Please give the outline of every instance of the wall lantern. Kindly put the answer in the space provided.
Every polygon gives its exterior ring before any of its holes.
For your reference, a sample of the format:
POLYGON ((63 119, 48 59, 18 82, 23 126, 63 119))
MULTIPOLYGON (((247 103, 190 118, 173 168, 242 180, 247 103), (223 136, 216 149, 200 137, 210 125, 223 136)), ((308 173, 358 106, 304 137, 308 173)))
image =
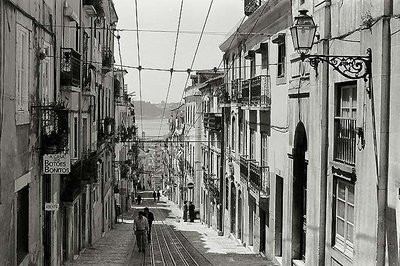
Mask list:
POLYGON ((367 56, 347 56, 325 55, 310 55, 309 53, 312 48, 317 27, 314 22, 313 18, 307 14, 308 10, 300 10, 298 15, 295 19, 294 24, 290 29, 291 31, 294 48, 301 56, 302 61, 308 58, 310 65, 316 69, 320 61, 326 62, 332 66, 337 71, 347 78, 352 79, 359 79, 363 78, 366 82, 371 75, 371 61, 372 63, 371 48, 367 49, 367 56))

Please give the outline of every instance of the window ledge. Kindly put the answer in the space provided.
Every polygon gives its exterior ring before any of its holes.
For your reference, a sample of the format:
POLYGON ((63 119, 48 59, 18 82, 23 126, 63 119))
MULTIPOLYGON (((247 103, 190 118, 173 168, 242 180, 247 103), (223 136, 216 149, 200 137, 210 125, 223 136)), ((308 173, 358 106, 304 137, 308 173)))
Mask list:
POLYGON ((286 84, 286 76, 284 75, 282 76, 278 76, 276 80, 276 85, 281 85, 286 84))

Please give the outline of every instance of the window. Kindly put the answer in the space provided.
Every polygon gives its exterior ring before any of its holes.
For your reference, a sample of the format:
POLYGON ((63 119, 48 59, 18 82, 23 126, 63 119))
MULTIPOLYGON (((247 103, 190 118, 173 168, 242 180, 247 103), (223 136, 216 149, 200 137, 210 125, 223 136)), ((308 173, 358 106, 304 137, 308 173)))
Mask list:
POLYGON ((268 165, 267 158, 267 135, 266 133, 262 133, 261 136, 261 166, 266 166, 268 165))
POLYGON ((240 154, 243 154, 244 150, 244 135, 242 122, 240 119, 239 124, 239 131, 240 137, 239 142, 240 140, 239 149, 240 154))
POLYGON ((255 130, 251 129, 250 130, 250 159, 255 159, 255 152, 256 148, 255 141, 255 130))
POLYGON ((277 73, 278 77, 284 77, 285 75, 285 60, 286 56, 285 47, 285 42, 282 42, 278 44, 278 61, 277 68, 278 66, 277 73))
MULTIPOLYGON (((42 100, 43 104, 47 104, 53 101, 52 96, 52 90, 50 89, 51 85, 50 80, 51 80, 50 61, 48 57, 47 57, 42 60, 42 100)), ((46 56, 49 55, 50 50, 48 46, 44 48, 44 49, 46 56)))
POLYGON ((229 205, 229 190, 230 192, 229 187, 229 180, 227 177, 225 181, 226 183, 225 197, 226 203, 225 202, 225 207, 228 211, 229 205))
POLYGON ((250 63, 250 78, 253 78, 256 74, 256 59, 254 55, 252 58, 251 56, 250 63))
POLYGON ((266 69, 268 72, 269 68, 269 64, 268 51, 268 45, 266 44, 262 47, 261 52, 261 61, 262 61, 261 63, 262 69, 266 69))
POLYGON ((232 150, 235 150, 236 140, 236 132, 235 127, 236 129, 235 117, 233 117, 232 120, 232 150))
POLYGON ((20 25, 17 26, 16 53, 16 79, 17 77, 16 84, 16 111, 20 112, 24 112, 28 111, 28 103, 29 81, 29 31, 25 28, 20 25))
POLYGON ((78 156, 78 118, 76 117, 74 117, 74 134, 73 139, 74 137, 73 146, 73 154, 74 158, 77 158, 78 156))
POLYGON ((335 205, 333 217, 334 217, 334 233, 335 231, 334 240, 334 246, 339 250, 351 258, 353 254, 354 232, 354 184, 335 177, 334 194, 334 203, 335 205))
POLYGON ((337 88, 336 109, 336 115, 334 121, 334 131, 334 160, 339 161, 343 163, 353 165, 355 164, 356 146, 356 128, 357 106, 357 86, 355 82, 351 84, 342 85, 337 88))

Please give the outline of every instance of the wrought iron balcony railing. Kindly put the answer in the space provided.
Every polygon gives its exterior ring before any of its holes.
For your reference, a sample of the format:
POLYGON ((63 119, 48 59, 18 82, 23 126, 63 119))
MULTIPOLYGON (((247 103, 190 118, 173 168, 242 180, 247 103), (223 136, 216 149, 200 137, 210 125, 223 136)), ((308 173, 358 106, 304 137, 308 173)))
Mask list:
POLYGON ((113 55, 112 51, 108 48, 104 48, 102 54, 102 63, 103 69, 104 69, 108 70, 112 68, 113 60, 113 55))
POLYGON ((62 86, 72 86, 79 87, 80 85, 80 74, 81 68, 80 64, 81 56, 78 52, 71 48, 61 48, 61 74, 60 81, 62 86))
POLYGON ((240 158, 240 173, 241 177, 246 178, 244 179, 248 180, 249 172, 249 168, 248 164, 249 162, 246 158, 241 155, 240 158))
POLYGON ((269 166, 262 166, 260 167, 261 175, 261 194, 265 196, 269 196, 270 194, 270 177, 269 166))
POLYGON ((257 161, 252 160, 251 162, 250 160, 250 182, 254 187, 259 188, 261 187, 261 174, 260 168, 257 161))
POLYGON ((269 107, 271 103, 270 80, 270 75, 260 75, 246 80, 242 81, 242 104, 259 107, 269 107))
POLYGON ((222 129, 222 115, 219 113, 204 113, 204 117, 203 124, 204 122, 204 127, 209 130, 218 131, 222 129))
POLYGON ((238 103, 240 103, 241 99, 241 81, 240 79, 236 79, 231 82, 231 102, 238 103))
POLYGON ((334 126, 334 160, 347 164, 351 165, 355 165, 356 141, 356 120, 352 118, 335 117, 334 126))

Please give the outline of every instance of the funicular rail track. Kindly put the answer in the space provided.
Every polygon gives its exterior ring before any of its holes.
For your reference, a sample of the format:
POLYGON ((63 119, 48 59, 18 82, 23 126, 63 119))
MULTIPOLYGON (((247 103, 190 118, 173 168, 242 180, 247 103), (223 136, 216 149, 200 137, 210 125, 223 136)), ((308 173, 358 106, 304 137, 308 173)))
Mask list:
POLYGON ((156 219, 153 224, 152 229, 152 243, 148 247, 148 251, 141 257, 141 261, 136 263, 143 266, 147 265, 156 266, 203 266, 212 265, 209 260, 194 247, 190 243, 183 234, 174 230, 173 227, 165 222, 168 215, 158 207, 150 207, 150 211, 153 212, 156 219))

